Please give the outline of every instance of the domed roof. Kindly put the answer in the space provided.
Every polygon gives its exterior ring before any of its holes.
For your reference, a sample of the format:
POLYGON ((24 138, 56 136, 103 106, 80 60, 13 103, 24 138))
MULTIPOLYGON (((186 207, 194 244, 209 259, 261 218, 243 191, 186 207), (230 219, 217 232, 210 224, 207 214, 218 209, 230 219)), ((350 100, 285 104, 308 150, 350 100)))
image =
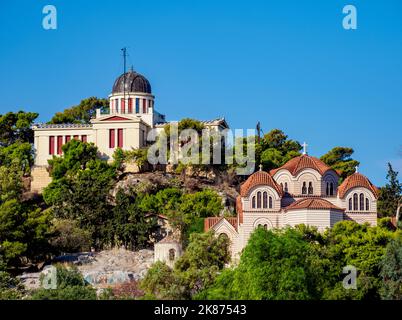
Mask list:
POLYGON ((148 80, 142 75, 132 70, 131 70, 121 75, 117 78, 113 86, 112 93, 120 93, 124 92, 124 75, 125 75, 126 92, 136 92, 152 94, 151 86, 148 80))
POLYGON ((359 173, 355 173, 345 179, 344 181, 338 188, 339 197, 344 198, 346 194, 350 189, 358 187, 362 187, 365 188, 369 190, 373 193, 376 198, 378 198, 378 188, 371 183, 368 178, 363 175, 359 173))
POLYGON ((285 169, 289 171, 293 175, 291 176, 296 176, 301 170, 309 168, 313 169, 317 171, 323 176, 328 170, 334 170, 322 161, 318 158, 307 155, 301 155, 290 160, 281 167, 276 169, 271 170, 270 173, 272 176, 281 169, 285 169))
POLYGON ((344 209, 338 207, 326 200, 321 198, 306 198, 304 199, 298 200, 289 205, 285 210, 287 211, 291 210, 306 209, 314 210, 329 209, 344 211, 344 209))
POLYGON ((280 196, 283 194, 282 190, 274 180, 271 175, 267 172, 261 170, 254 173, 241 185, 240 190, 240 195, 243 197, 247 196, 249 191, 254 187, 260 185, 264 185, 269 186, 275 189, 280 196))

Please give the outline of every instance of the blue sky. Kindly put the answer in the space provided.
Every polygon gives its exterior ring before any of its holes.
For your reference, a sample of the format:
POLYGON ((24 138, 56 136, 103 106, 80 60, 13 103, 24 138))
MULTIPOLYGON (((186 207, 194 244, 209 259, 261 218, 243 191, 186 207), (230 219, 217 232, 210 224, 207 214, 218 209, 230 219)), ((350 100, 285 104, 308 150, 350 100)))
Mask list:
POLYGON ((41 113, 39 121, 48 121, 54 113, 72 105, 89 96, 107 97, 115 79, 122 71, 121 48, 127 46, 130 54, 129 64, 149 79, 156 97, 156 109, 167 115, 168 120, 177 120, 186 117, 209 119, 224 116, 232 128, 253 128, 259 120, 265 133, 276 127, 284 130, 292 139, 308 142, 310 155, 320 156, 335 146, 349 146, 355 149, 354 157, 361 162, 360 172, 367 175, 378 186, 385 182, 386 164, 389 160, 402 173, 402 1, 396 0, 337 1, 333 0, 297 1, 288 0, 276 1, 153 1, 37 0, 25 1, 0 1, 0 88, 1 92, 0 113, 22 109, 41 113), (54 4, 58 11, 58 29, 45 31, 42 27, 42 8, 47 4, 54 4), (357 7, 358 30, 342 29, 343 7, 348 3, 357 7))

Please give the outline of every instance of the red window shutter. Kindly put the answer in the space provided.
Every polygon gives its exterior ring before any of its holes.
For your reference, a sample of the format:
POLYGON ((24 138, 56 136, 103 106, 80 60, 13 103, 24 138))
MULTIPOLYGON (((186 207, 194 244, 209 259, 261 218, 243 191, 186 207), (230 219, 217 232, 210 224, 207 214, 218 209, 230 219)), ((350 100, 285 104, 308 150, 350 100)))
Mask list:
POLYGON ((109 148, 114 148, 115 146, 115 129, 109 129, 109 148))
POLYGON ((81 138, 82 143, 83 142, 87 142, 87 135, 82 135, 81 138))
POLYGON ((62 154, 63 137, 64 136, 57 136, 57 154, 62 154))
POLYGON ((128 113, 131 114, 132 112, 132 98, 129 98, 128 101, 128 113))
POLYGON ((125 111, 125 100, 123 99, 121 99, 121 113, 123 113, 124 115, 125 111))
POLYGON ((50 155, 54 155, 54 150, 55 150, 54 148, 55 138, 54 136, 50 136, 49 139, 49 153, 50 155))
POLYGON ((77 140, 79 139, 79 136, 78 135, 74 135, 74 139, 77 140))
POLYGON ((146 99, 143 99, 143 113, 146 113, 146 99))
POLYGON ((123 129, 118 129, 118 146, 119 148, 123 148, 123 129))
POLYGON ((65 139, 65 143, 67 143, 71 140, 71 136, 66 136, 65 139))

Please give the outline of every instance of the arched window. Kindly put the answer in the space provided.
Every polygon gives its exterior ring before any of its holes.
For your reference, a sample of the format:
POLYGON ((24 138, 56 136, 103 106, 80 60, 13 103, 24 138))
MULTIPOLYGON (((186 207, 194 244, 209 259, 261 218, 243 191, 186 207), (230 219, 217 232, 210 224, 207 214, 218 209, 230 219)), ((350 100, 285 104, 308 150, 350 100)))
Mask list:
POLYGON ((326 195, 328 196, 330 193, 329 187, 329 183, 327 181, 326 186, 326 195))
POLYGON ((332 181, 330 184, 330 195, 333 196, 334 194, 334 185, 332 181))
POLYGON ((365 201, 366 201, 366 211, 369 211, 370 209, 369 200, 367 197, 365 201))
POLYGON ((267 208, 268 206, 268 199, 267 192, 263 192, 263 208, 267 208))
POLYGON ((254 195, 252 198, 252 208, 256 208, 256 198, 254 195))
POLYGON ((288 192, 288 184, 289 183, 285 182, 285 187, 284 191, 287 192, 288 192))
POLYGON ((356 211, 358 210, 358 196, 356 192, 353 196, 353 210, 357 210, 356 211))
POLYGON ((264 229, 267 230, 268 229, 268 225, 266 224, 264 224, 264 229))
POLYGON ((312 182, 309 182, 308 193, 309 195, 313 194, 313 189, 312 182))
POLYGON ((302 190, 302 194, 307 194, 307 191, 306 182, 303 182, 302 190))
POLYGON ((257 192, 257 208, 261 208, 261 192, 257 192))
POLYGON ((281 189, 284 190, 284 188, 283 183, 280 183, 281 189))
POLYGON ((352 208, 352 198, 350 198, 349 201, 349 209, 351 212, 352 208))
POLYGON ((271 196, 269 198, 269 208, 272 209, 273 207, 273 200, 271 196))
POLYGON ((175 249, 169 249, 169 259, 170 261, 174 261, 175 257, 175 249))
POLYGON ((360 211, 364 211, 364 196, 361 192, 360 197, 360 211))

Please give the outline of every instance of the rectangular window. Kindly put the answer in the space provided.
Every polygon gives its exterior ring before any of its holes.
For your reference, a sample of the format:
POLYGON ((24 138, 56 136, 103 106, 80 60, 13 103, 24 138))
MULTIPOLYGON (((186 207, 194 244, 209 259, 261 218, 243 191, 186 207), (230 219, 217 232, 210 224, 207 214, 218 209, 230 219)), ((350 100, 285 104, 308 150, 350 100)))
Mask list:
POLYGON ((123 148, 123 129, 118 129, 118 141, 117 143, 119 148, 123 148))
POLYGON ((109 148, 114 148, 115 146, 115 129, 109 129, 109 148))
POLYGON ((73 139, 74 138, 76 140, 80 139, 79 138, 79 136, 78 135, 74 135, 73 139))
POLYGON ((128 113, 131 114, 132 112, 132 98, 129 98, 128 101, 128 113))
POLYGON ((124 115, 125 111, 125 100, 123 99, 121 99, 121 113, 123 113, 124 115))
POLYGON ((67 143, 71 140, 71 136, 65 136, 65 143, 67 143))
POLYGON ((147 113, 146 110, 146 99, 143 99, 143 113, 147 113))
POLYGON ((58 155, 62 154, 63 137, 64 136, 57 136, 57 154, 60 154, 58 155))
POLYGON ((82 143, 83 142, 87 142, 87 135, 82 135, 81 138, 82 143))
POLYGON ((139 98, 136 98, 136 113, 139 113, 139 98))
POLYGON ((114 113, 114 101, 112 98, 110 101, 110 105, 111 113, 114 113))
POLYGON ((55 150, 54 148, 55 138, 54 136, 50 136, 49 139, 49 153, 50 155, 54 155, 54 150, 55 150))
POLYGON ((115 111, 117 114, 119 107, 119 100, 117 99, 115 99, 115 111))

